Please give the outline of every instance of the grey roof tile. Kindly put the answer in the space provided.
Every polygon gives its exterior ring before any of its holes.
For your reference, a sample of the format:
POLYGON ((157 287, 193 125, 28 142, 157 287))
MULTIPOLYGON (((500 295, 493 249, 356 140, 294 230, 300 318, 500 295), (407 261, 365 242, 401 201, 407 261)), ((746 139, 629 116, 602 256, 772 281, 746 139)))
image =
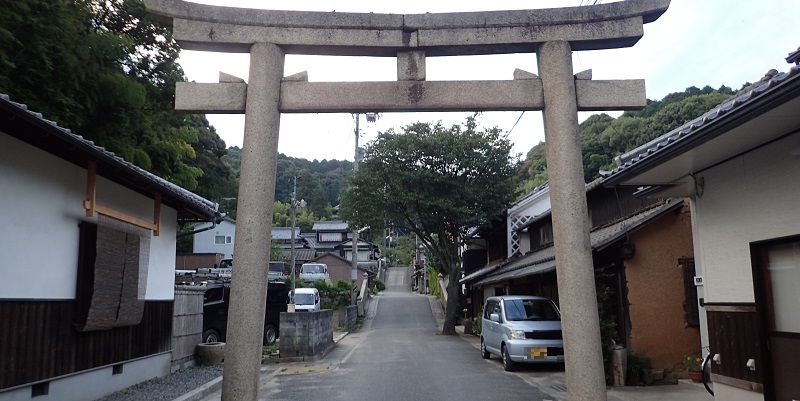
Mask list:
POLYGON ((793 66, 788 72, 780 73, 772 70, 767 73, 762 82, 758 82, 745 89, 744 93, 738 94, 697 118, 648 142, 643 145, 615 158, 617 166, 606 179, 613 177, 658 153, 662 152, 672 147, 679 146, 686 141, 702 135, 704 128, 713 122, 725 120, 729 116, 734 115, 737 111, 751 102, 768 95, 775 90, 788 82, 800 79, 800 66, 793 66))

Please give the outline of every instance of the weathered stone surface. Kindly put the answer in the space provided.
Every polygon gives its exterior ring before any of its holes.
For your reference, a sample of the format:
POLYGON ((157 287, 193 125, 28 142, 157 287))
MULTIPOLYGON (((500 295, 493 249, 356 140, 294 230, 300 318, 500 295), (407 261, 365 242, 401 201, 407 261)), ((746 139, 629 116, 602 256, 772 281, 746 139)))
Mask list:
POLYGON ((579 111, 624 110, 640 110, 646 106, 645 80, 575 80, 575 86, 577 94, 577 106, 579 111))
MULTIPOLYGON (((529 111, 542 110, 544 104, 541 92, 541 79, 535 78, 510 81, 415 81, 393 82, 312 82, 284 79, 281 88, 281 113, 356 112, 425 111, 490 111, 495 110, 518 111, 529 111), (358 92, 357 98, 351 95, 358 92)), ((638 110, 646 105, 644 80, 591 81, 578 79, 575 83, 579 111, 613 110, 638 110)), ((178 83, 176 90, 176 110, 193 113, 243 113, 245 109, 246 84, 178 83)))
POLYGON ((476 54, 491 54, 535 51, 536 45, 553 40, 569 40, 574 51, 632 46, 643 35, 642 24, 653 21, 666 11, 670 0, 625 1, 592 6, 529 10, 454 13, 392 14, 260 10, 204 5, 178 0, 146 0, 148 11, 173 26, 173 35, 185 50, 215 50, 247 52, 251 43, 268 42, 282 46, 287 53, 387 56, 394 56, 402 49, 422 49, 429 56, 476 54))
POLYGON ((308 75, 308 71, 303 71, 298 73, 297 73, 283 78, 282 81, 305 81, 307 82, 309 77, 308 75))
POLYGON ((218 82, 223 83, 245 83, 244 79, 230 74, 225 73, 220 71, 219 74, 218 82))
POLYGON ((288 113, 327 112, 372 112, 395 111, 475 111, 498 110, 540 110, 543 104, 541 100, 541 80, 528 80, 526 81, 445 81, 361 82, 284 82, 282 86, 281 101, 281 111, 288 113))
POLYGON ((517 68, 517 69, 514 70, 513 75, 513 79, 516 80, 529 80, 538 79, 538 75, 534 73, 517 68))
POLYGON ((226 362, 224 367, 222 393, 222 400, 258 400, 258 387, 261 355, 258 351, 262 346, 267 290, 267 276, 264 272, 264 261, 270 260, 270 248, 262 245, 270 242, 275 188, 280 120, 279 97, 284 65, 284 53, 277 45, 258 42, 250 51, 250 69, 247 92, 245 125, 238 199, 237 238, 234 248, 237 263, 232 276, 228 322, 226 362))
POLYGON ((397 77, 398 81, 426 81, 426 60, 424 51, 411 51, 409 52, 398 52, 397 57, 397 77))
POLYGON ((591 80, 592 78, 592 69, 588 69, 575 74, 575 79, 580 80, 591 80))
POLYGON ((185 82, 176 82, 175 106, 175 110, 190 113, 197 113, 202 114, 206 113, 225 114, 243 113, 245 110, 247 90, 247 83, 207 83, 185 82))
POLYGON ((554 243, 564 341, 567 388, 569 400, 607 400, 603 365, 589 229, 588 209, 586 200, 575 91, 575 80, 573 76, 571 50, 568 42, 546 42, 539 50, 537 57, 545 101, 544 118, 552 211, 554 243))

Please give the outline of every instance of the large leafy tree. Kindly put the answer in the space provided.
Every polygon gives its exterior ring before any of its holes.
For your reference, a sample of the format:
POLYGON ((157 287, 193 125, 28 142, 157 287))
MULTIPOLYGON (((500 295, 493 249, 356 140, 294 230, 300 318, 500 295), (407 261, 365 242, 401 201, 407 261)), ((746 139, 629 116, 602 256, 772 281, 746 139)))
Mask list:
POLYGON ((408 229, 419 236, 427 251, 438 261, 442 272, 448 276, 448 300, 442 334, 454 334, 459 301, 458 282, 460 278, 459 247, 465 240, 470 229, 481 224, 510 205, 516 194, 513 178, 517 156, 511 156, 512 143, 498 128, 478 129, 476 117, 469 117, 463 126, 444 127, 440 124, 417 123, 404 127, 402 132, 389 131, 382 133, 366 146, 365 159, 349 187, 343 192, 340 213, 353 227, 384 227, 384 217, 396 227, 408 229))

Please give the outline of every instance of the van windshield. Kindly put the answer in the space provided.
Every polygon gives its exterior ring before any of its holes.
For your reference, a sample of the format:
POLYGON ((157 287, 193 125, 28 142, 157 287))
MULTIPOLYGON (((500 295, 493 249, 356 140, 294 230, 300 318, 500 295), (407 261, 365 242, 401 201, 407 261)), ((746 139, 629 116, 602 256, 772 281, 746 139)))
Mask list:
POLYGON ((560 320, 560 315, 557 309, 550 300, 513 299, 504 301, 506 319, 510 321, 521 321, 530 320, 534 321, 549 320, 560 320))
POLYGON ((269 271, 273 272, 277 272, 282 273, 283 271, 283 265, 280 263, 270 263, 269 266, 269 271))
POLYGON ((324 273, 324 270, 323 265, 317 265, 319 264, 315 265, 305 265, 301 266, 301 272, 306 273, 324 273))
POLYGON ((312 294, 295 294, 295 304, 304 305, 312 305, 315 303, 314 300, 314 295, 312 294))

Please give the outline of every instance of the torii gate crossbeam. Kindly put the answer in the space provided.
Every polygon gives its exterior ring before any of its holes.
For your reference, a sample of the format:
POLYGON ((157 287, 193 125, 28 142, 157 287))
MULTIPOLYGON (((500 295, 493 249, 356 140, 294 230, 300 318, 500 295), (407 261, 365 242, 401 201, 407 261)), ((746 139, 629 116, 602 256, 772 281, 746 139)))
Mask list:
POLYGON ((253 350, 260 349, 267 281, 262 266, 269 258, 271 232, 280 114, 308 112, 544 110, 544 116, 558 280, 565 347, 567 389, 570 400, 606 400, 588 220, 577 117, 577 110, 639 109, 646 104, 643 80, 593 81, 588 73, 573 75, 571 51, 631 47, 643 34, 643 24, 656 20, 669 7, 669 0, 632 0, 592 6, 553 9, 435 14, 367 14, 258 10, 202 5, 179 0, 144 0, 148 11, 173 27, 173 35, 183 49, 250 53, 250 76, 248 82, 222 74, 220 84, 179 83, 176 89, 176 110, 204 113, 245 113, 245 130, 238 201, 237 239, 234 252, 237 260, 232 286, 228 341, 222 393, 222 400, 258 400, 259 357, 253 350), (283 78, 284 54, 398 57, 398 82, 310 83, 305 74, 283 78), (537 52, 539 76, 522 71, 511 81, 428 82, 425 75, 425 57, 537 52))

